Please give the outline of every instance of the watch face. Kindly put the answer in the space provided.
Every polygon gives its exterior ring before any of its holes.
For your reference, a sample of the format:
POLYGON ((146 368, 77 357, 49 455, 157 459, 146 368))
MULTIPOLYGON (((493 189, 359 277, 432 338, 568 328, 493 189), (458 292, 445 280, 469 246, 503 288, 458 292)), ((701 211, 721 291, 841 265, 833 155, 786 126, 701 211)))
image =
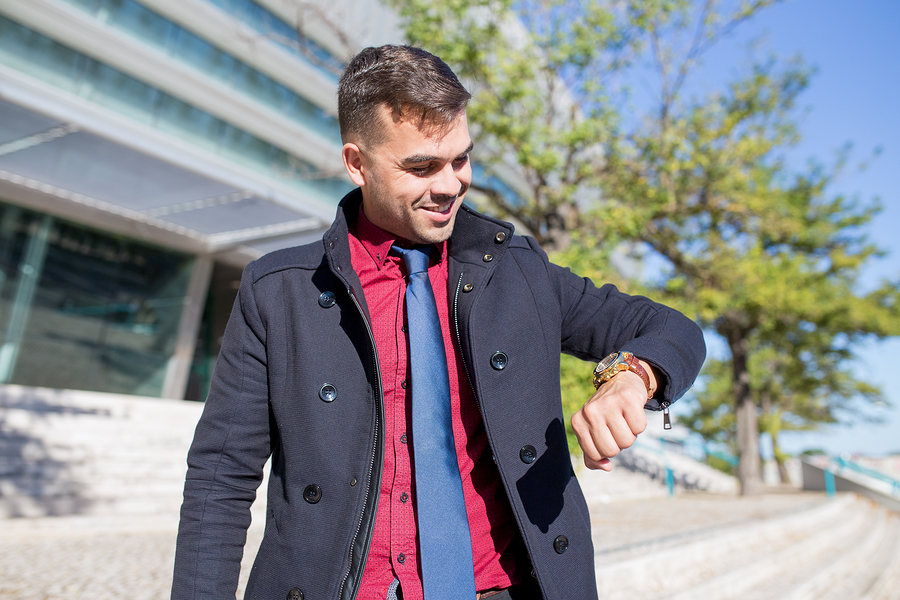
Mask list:
POLYGON ((595 369, 598 373, 604 371, 614 364, 619 356, 618 352, 609 355, 602 360, 595 369))

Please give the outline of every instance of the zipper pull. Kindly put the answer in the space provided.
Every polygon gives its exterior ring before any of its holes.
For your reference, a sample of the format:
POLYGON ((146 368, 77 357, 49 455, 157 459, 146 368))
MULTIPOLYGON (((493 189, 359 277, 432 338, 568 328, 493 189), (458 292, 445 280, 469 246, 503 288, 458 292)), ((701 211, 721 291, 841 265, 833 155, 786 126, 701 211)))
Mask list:
POLYGON ((672 428, 670 419, 669 410, 668 406, 663 409, 663 424, 664 430, 671 430, 672 428))

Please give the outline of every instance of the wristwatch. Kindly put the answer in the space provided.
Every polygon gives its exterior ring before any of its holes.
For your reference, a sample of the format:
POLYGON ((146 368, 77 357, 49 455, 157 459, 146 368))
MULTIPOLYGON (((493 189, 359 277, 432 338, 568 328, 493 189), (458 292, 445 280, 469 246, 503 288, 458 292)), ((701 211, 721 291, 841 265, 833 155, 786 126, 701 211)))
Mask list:
POLYGON ((648 395, 648 399, 652 397, 655 390, 652 390, 649 377, 646 371, 635 356, 629 352, 622 351, 613 353, 604 358, 597 366, 593 372, 593 382, 595 389, 619 373, 626 370, 631 371, 638 375, 646 385, 648 395))

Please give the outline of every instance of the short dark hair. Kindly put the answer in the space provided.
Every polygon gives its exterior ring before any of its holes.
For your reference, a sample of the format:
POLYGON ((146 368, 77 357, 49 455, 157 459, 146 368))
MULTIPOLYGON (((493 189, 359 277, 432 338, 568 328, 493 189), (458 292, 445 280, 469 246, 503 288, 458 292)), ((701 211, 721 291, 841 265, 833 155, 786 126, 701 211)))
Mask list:
POLYGON ((385 45, 377 48, 368 47, 355 56, 347 66, 339 82, 338 95, 338 113, 342 142, 352 141, 367 145, 376 145, 383 140, 384 131, 377 110, 386 105, 397 120, 419 120, 418 125, 442 128, 448 125, 463 112, 471 96, 448 65, 435 55, 419 48, 408 46, 385 45))

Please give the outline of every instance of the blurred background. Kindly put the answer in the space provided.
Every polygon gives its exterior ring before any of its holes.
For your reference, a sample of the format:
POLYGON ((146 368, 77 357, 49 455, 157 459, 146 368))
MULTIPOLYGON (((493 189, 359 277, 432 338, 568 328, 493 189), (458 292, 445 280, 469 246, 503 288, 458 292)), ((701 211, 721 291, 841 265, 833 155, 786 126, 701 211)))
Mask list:
MULTIPOLYGON (((893 369, 900 358, 900 198, 895 181, 899 171, 900 5, 892 0, 694 1, 334 0, 0 0, 0 518, 0 598, 167 597, 186 454, 244 266, 266 252, 319 239, 351 184, 341 165, 335 91, 344 63, 364 46, 408 42, 443 56, 475 94, 467 115, 475 141, 472 204, 537 238, 555 260, 587 276, 677 307, 704 326, 710 354, 698 383, 671 408, 672 431, 655 414, 637 446, 621 454, 612 475, 578 471, 593 513, 601 597, 897 598, 900 580, 900 398, 893 369), (665 585, 641 576, 666 556, 665 585)), ((562 357, 563 403, 569 414, 589 397, 592 365, 562 357)), ((265 505, 256 503, 246 562, 254 555, 265 505)))

